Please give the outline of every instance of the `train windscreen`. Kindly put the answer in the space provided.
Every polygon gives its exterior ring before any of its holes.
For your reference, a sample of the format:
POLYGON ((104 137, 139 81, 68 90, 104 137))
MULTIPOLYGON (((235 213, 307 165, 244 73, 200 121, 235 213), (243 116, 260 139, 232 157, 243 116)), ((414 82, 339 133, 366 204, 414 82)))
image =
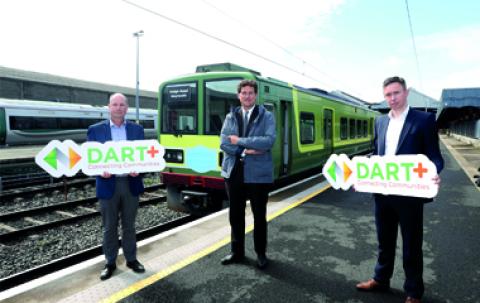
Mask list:
POLYGON ((162 93, 163 97, 161 114, 162 120, 162 133, 183 134, 197 134, 198 125, 197 118, 198 120, 197 107, 198 100, 197 87, 197 83, 193 82, 191 83, 173 84, 169 84, 165 86, 162 93))
POLYGON ((237 87, 241 79, 224 79, 220 80, 205 81, 205 128, 205 134, 214 135, 219 135, 226 115, 232 107, 238 106, 239 102, 237 96, 237 87))

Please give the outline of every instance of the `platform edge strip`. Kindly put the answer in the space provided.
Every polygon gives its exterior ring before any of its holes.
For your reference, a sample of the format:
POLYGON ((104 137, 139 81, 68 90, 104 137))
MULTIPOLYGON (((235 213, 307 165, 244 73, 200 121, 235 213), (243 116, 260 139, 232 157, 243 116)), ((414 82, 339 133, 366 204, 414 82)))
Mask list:
MULTIPOLYGON (((117 302, 162 279, 213 252, 231 242, 230 236, 228 236, 216 243, 185 259, 180 261, 173 265, 159 272, 139 281, 101 301, 103 303, 112 303, 117 302)), ((331 187, 331 185, 328 185, 320 189, 283 208, 268 216, 267 217, 267 222, 302 204, 331 187)), ((253 230, 254 225, 252 224, 246 227, 246 234, 253 230)))

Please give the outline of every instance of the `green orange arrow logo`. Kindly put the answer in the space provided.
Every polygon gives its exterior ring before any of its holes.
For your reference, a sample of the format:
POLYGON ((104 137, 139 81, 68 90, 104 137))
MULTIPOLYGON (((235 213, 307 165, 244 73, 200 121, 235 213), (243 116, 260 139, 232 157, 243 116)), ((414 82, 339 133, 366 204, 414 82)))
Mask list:
POLYGON ((52 167, 52 168, 57 169, 57 148, 53 148, 44 158, 43 160, 52 167))
POLYGON ((80 161, 82 157, 71 148, 69 148, 69 166, 70 170, 72 168, 80 161))

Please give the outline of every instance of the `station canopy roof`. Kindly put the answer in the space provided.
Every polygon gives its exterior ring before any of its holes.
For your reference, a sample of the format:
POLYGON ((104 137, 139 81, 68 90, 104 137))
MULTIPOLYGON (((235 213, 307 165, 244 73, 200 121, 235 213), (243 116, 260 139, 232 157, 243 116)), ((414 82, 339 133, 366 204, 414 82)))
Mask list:
POLYGON ((441 107, 437 113, 437 121, 440 128, 448 128, 451 123, 453 122, 465 120, 476 120, 480 118, 480 87, 478 88, 465 88, 445 89, 442 91, 441 102, 441 107))
POLYGON ((441 99, 443 108, 451 107, 455 108, 468 107, 480 107, 480 87, 478 88, 466 88, 444 89, 442 93, 441 99))

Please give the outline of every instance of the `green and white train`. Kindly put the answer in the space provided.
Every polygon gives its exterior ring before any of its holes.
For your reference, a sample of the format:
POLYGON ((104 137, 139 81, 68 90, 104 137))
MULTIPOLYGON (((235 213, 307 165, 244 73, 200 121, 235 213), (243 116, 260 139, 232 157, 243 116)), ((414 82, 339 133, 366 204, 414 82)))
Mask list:
MULTIPOLYGON (((64 140, 69 139, 79 143, 85 142, 88 126, 109 118, 109 112, 106 106, 100 107, 84 104, 26 100, 6 99, 0 98, 0 149, 7 146, 26 145, 43 145, 55 139, 60 140, 64 140)), ((155 139, 157 135, 157 111, 152 109, 141 109, 139 113, 139 119, 145 130, 145 137, 148 139, 155 139)), ((126 118, 134 121, 136 117, 135 109, 129 108, 126 118)))
POLYGON ((371 150, 373 139, 373 123, 377 112, 371 110, 361 102, 355 102, 350 98, 332 94, 318 89, 306 89, 271 78, 262 77, 258 72, 229 63, 198 66, 196 73, 172 79, 161 84, 159 95, 159 141, 166 149, 165 158, 168 167, 162 172, 162 178, 167 190, 167 201, 170 208, 182 211, 191 212, 221 208, 225 195, 224 181, 220 174, 223 154, 219 148, 221 127, 226 115, 232 106, 238 106, 237 85, 243 79, 257 80, 258 85, 257 104, 263 104, 276 118, 277 138, 273 149, 275 182, 278 183, 309 172, 319 171, 331 153, 344 153, 350 155, 365 153, 371 150), (200 146, 215 150, 215 167, 204 173, 199 173, 189 168, 188 150, 200 146))

